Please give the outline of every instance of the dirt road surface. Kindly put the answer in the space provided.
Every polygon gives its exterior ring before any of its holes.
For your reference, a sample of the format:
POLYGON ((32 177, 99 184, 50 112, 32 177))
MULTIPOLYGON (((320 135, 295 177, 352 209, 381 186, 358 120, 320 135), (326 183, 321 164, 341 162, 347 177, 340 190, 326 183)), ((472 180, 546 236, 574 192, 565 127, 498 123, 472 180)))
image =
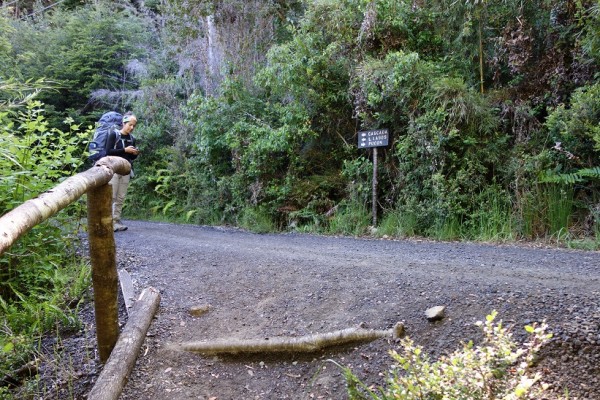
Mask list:
POLYGON ((388 351, 398 346, 393 340, 385 339, 304 355, 233 357, 217 358, 170 350, 169 343, 232 338, 239 339, 264 339, 322 333, 358 326, 386 330, 399 321, 404 321, 407 334, 434 356, 455 351, 463 341, 480 339, 480 330, 473 324, 494 310, 519 340, 524 336, 523 325, 546 320, 555 336, 543 353, 538 368, 543 370, 554 391, 561 393, 567 388, 571 399, 600 399, 600 253, 523 246, 450 243, 410 240, 390 240, 320 236, 304 234, 254 234, 234 229, 129 221, 129 230, 116 233, 119 267, 128 270, 138 293, 148 285, 160 290, 162 298, 159 311, 153 322, 135 368, 121 398, 129 400, 153 399, 347 399, 345 383, 340 369, 329 360, 348 366, 369 385, 382 385, 391 362, 388 351), (446 306, 446 318, 437 322, 429 322, 423 313, 432 306, 446 306), (201 316, 191 315, 191 307, 208 307, 209 311, 201 316))

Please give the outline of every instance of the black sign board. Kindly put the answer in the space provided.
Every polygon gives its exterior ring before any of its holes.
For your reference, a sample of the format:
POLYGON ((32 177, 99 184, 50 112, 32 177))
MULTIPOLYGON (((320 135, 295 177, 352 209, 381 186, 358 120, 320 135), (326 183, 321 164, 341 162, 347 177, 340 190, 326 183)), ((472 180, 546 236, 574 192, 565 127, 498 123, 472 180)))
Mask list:
POLYGON ((387 146, 389 141, 389 134, 388 129, 380 129, 380 130, 358 131, 358 148, 365 148, 380 147, 387 146))

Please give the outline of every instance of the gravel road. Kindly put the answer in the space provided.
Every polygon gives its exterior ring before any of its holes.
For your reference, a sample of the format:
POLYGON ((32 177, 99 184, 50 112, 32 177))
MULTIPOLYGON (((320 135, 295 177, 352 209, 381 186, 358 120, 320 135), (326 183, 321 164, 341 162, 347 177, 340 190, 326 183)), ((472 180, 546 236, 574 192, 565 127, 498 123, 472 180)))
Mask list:
POLYGON ((339 369, 330 360, 348 366, 368 384, 381 385, 391 362, 388 351, 398 345, 387 339, 306 355, 234 357, 218 358, 170 350, 167 345, 178 342, 228 338, 258 339, 323 333, 361 325, 375 329, 386 329, 403 320, 408 335, 433 355, 452 352, 465 340, 479 341, 481 331, 473 324, 495 309, 506 326, 510 325, 517 339, 524 337, 523 325, 546 320, 555 336, 544 350, 539 365, 554 392, 561 393, 566 389, 571 399, 600 399, 600 253, 524 246, 332 237, 303 234, 254 234, 234 229, 129 221, 129 230, 116 233, 119 268, 124 268, 131 274, 137 292, 149 286, 159 289, 162 297, 159 312, 151 327, 140 357, 121 398, 126 399, 346 399, 345 382, 339 369), (437 322, 428 322, 424 313, 427 308, 446 306, 446 318, 437 322), (192 307, 208 307, 208 312, 198 317, 189 313, 192 307))

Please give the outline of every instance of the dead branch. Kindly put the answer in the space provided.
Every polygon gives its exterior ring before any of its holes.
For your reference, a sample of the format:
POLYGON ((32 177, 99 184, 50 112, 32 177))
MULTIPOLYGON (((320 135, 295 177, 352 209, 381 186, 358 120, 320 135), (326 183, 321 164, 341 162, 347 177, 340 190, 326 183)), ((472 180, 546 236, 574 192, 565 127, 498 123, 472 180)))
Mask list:
POLYGON ((15 387, 20 385, 24 379, 38 374, 38 368, 39 368, 37 360, 33 360, 22 366, 16 370, 10 373, 5 375, 0 381, 0 387, 8 386, 15 387))
POLYGON ((214 355, 227 354, 231 355, 242 354, 271 353, 309 353, 318 351, 328 347, 375 340, 384 337, 398 338, 404 335, 404 327, 402 323, 398 323, 390 330, 373 330, 358 328, 352 328, 321 334, 316 334, 299 337, 285 337, 261 339, 240 340, 234 339, 225 339, 206 342, 191 342, 168 345, 171 350, 194 352, 206 355, 214 355))

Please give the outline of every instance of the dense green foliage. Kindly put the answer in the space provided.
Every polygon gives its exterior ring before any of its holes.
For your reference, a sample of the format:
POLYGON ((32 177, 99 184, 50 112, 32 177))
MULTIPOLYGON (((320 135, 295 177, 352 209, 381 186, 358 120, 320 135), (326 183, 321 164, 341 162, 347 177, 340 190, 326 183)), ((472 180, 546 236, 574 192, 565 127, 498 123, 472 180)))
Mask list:
POLYGON ((357 131, 385 127, 391 132, 390 145, 380 150, 379 179, 379 234, 486 239, 545 238, 560 234, 562 239, 595 238, 598 228, 599 95, 597 82, 599 5, 591 1, 446 1, 418 2, 403 0, 286 1, 270 2, 231 0, 198 3, 174 1, 147 3, 147 8, 128 1, 70 4, 25 20, 1 17, 0 59, 6 79, 51 81, 56 89, 41 92, 51 126, 59 127, 66 114, 87 124, 108 108, 133 109, 142 117, 138 133, 143 153, 136 165, 137 177, 129 201, 138 204, 136 215, 200 223, 231 223, 251 226, 260 219, 262 228, 364 233, 370 223, 371 150, 356 150, 357 131), (570 202, 552 203, 561 192, 570 193, 570 202))
MULTIPOLYGON (((134 110, 140 121, 135 133, 142 151, 128 198, 130 216, 209 224, 231 223, 260 232, 289 229, 354 235, 425 236, 442 239, 508 240, 520 239, 553 239, 569 245, 598 249, 600 233, 600 3, 590 0, 464 0, 312 0, 127 1, 19 1, 0 7, 0 209, 3 213, 81 169, 88 132, 81 132, 107 110, 134 110), (371 227, 372 151, 356 149, 359 130, 389 128, 391 144, 379 150, 378 227, 371 227)), ((26 337, 36 336, 59 320, 74 324, 66 304, 80 295, 87 277, 86 266, 81 267, 70 241, 80 215, 75 208, 36 228, 0 259, 0 312, 6 321, 0 339, 3 369, 17 366, 24 358, 18 347, 32 348, 26 337)))
MULTIPOLYGON (((38 341, 42 334, 60 324, 63 328, 77 328, 76 306, 89 285, 90 277, 90 268, 76 253, 78 224, 83 208, 77 204, 60 213, 57 217, 36 227, 16 243, 0 259, 0 315, 3 322, 0 331, 0 374, 4 376, 26 363, 39 346, 38 341)), ((49 127, 38 102, 31 102, 14 114, 9 114, 4 107, 0 107, 0 210, 2 214, 56 185, 60 180, 72 175, 82 164, 80 147, 83 139, 91 132, 83 132, 71 121, 65 121, 71 127, 67 133, 49 127)), ((27 88, 12 86, 18 92, 27 88)))
MULTIPOLYGON (((202 57, 176 60, 187 72, 174 80, 147 81, 143 91, 155 99, 156 93, 182 96, 179 102, 165 96, 150 106, 147 100, 138 104, 151 133, 148 158, 140 160, 134 201, 155 213, 196 223, 239 222, 249 214, 272 220, 268 226, 361 234, 369 227, 371 174, 370 152, 356 150, 357 130, 388 127, 392 144, 380 151, 379 182, 380 234, 487 239, 542 238, 559 234, 561 239, 594 238, 598 230, 598 145, 597 46, 598 6, 592 2, 556 1, 416 2, 399 0, 306 2, 301 5, 241 7, 237 0, 213 2, 213 8, 191 7, 187 12, 200 18, 213 15, 216 29, 235 29, 250 11, 272 16, 273 35, 265 61, 258 67, 247 59, 227 58, 229 75, 222 75, 217 91, 206 85, 206 72, 199 67, 202 57), (256 71, 253 77, 238 72, 244 67, 256 71), (570 201, 557 201, 563 191, 570 193, 570 201), (291 16, 285 22, 276 17, 278 11, 291 16), (235 24, 224 17, 237 11, 235 24)), ((170 23, 161 34, 187 51, 208 49, 183 47, 181 39, 211 36, 210 24, 197 24, 191 32, 186 18, 168 14, 170 23)), ((250 36, 244 38, 249 46, 265 36, 250 36)))
POLYGON ((0 79, 36 80, 44 78, 55 83, 55 90, 43 92, 38 98, 45 103, 46 117, 52 125, 58 126, 67 115, 90 124, 95 121, 99 112, 107 109, 121 109, 130 106, 139 84, 135 61, 143 58, 147 49, 144 45, 150 35, 148 24, 129 10, 101 3, 93 7, 67 9, 55 8, 53 12, 38 15, 32 20, 0 18, 0 26, 4 26, 0 40, 0 79))
POLYGON ((224 0, 208 3, 172 2, 149 4, 147 9, 126 2, 60 7, 26 20, 1 17, 0 59, 6 79, 52 81, 56 89, 41 93, 51 125, 59 127, 66 114, 88 122, 108 108, 134 108, 143 121, 137 134, 144 139, 131 201, 138 203, 137 214, 200 223, 233 223, 252 226, 258 219, 263 227, 364 233, 369 224, 371 175, 370 150, 356 150, 357 130, 388 127, 392 143, 382 150, 379 177, 380 234, 487 239, 542 238, 560 234, 566 238, 595 237, 598 230, 599 93, 597 80, 599 7, 592 1, 451 1, 359 0, 267 3, 224 0), (555 202, 559 193, 569 193, 570 201, 555 202))

